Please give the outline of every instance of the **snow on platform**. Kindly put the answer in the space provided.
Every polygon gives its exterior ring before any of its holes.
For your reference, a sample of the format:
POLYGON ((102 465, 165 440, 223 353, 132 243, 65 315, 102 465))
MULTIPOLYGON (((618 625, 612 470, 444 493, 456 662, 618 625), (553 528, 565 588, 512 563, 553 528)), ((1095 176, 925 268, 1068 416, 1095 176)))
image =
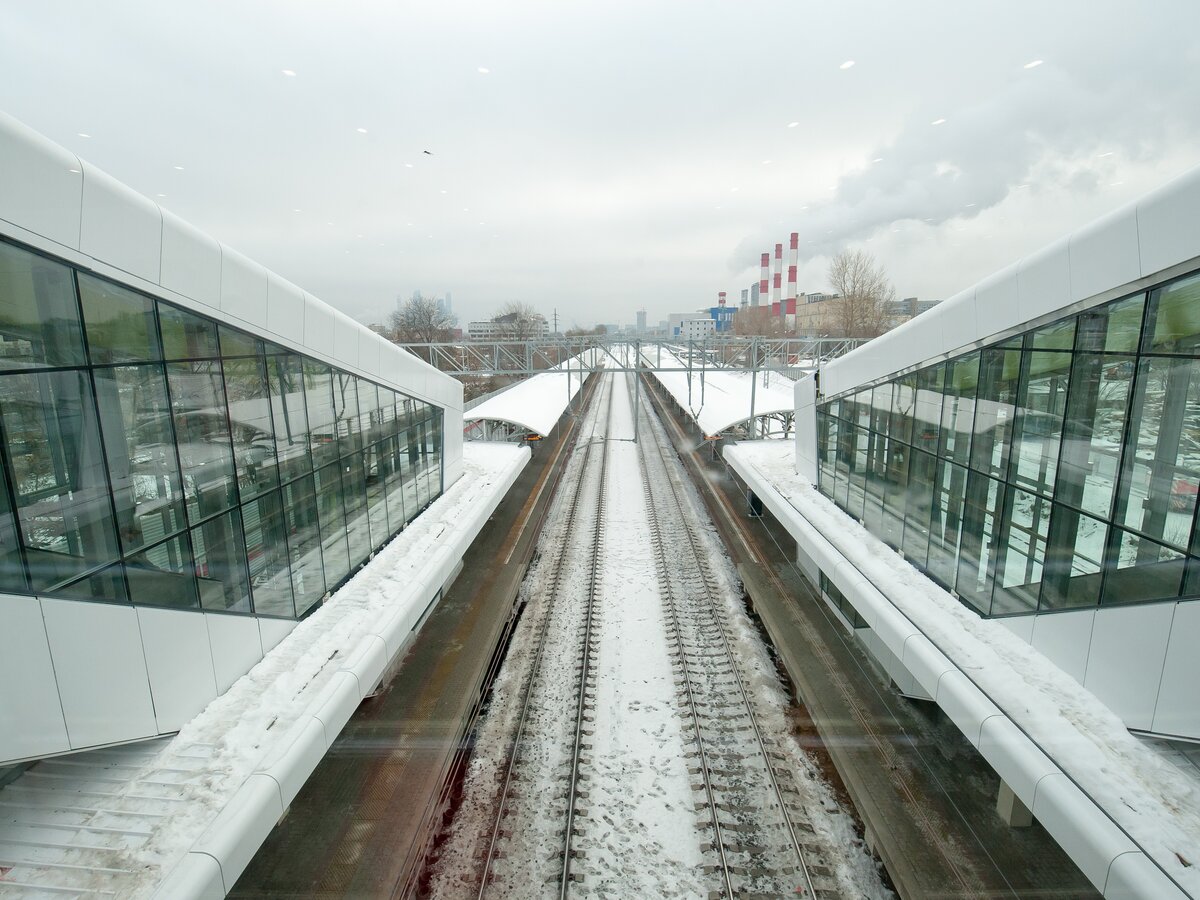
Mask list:
MULTIPOLYGON (((697 367, 691 373, 676 371, 656 371, 652 373, 673 397, 681 408, 688 411, 706 435, 716 435, 750 418, 753 392, 753 416, 759 416, 776 413, 793 413, 795 406, 793 382, 775 373, 760 373, 757 388, 753 388, 753 376, 747 372, 697 367), (691 388, 689 399, 689 376, 691 388)), ((686 363, 676 358, 671 359, 670 365, 686 367, 686 363)))
POLYGON ((464 446, 464 474, 315 613, 295 627, 263 660, 193 719, 175 737, 44 760, 0 790, 0 897, 95 895, 170 900, 225 896, 358 706, 418 628, 430 604, 529 459, 529 450, 514 445, 474 442, 464 446))
POLYGON ((551 370, 537 374, 488 399, 464 413, 464 424, 468 429, 471 423, 485 420, 506 422, 536 433, 543 437, 547 436, 561 418, 569 403, 577 394, 595 362, 595 353, 588 353, 593 362, 584 362, 577 356, 551 370))
POLYGON ((915 569, 795 473, 793 440, 744 442, 724 449, 729 464, 844 592, 881 641, 946 712, 1105 896, 1160 898, 1200 896, 1200 769, 1179 763, 1179 755, 1132 736, 1118 717, 1082 686, 996 620, 983 619, 915 569))

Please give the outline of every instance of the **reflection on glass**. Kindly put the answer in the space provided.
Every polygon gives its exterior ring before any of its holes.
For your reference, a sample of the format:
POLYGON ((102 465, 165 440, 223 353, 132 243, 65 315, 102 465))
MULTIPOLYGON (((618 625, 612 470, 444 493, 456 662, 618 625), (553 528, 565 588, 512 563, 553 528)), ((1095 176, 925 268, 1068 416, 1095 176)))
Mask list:
POLYGON ((208 516, 229 508, 237 503, 235 472, 221 365, 216 361, 197 361, 186 363, 168 363, 167 373, 177 445, 182 469, 189 520, 194 523, 208 516))
POLYGON ((1053 506, 1049 528, 1041 600, 1041 609, 1095 606, 1098 602, 1100 589, 1100 575, 1107 532, 1107 524, 1056 502, 1053 506))
POLYGON ((1200 355, 1200 274, 1195 274, 1155 290, 1151 296, 1151 311, 1147 319, 1148 345, 1144 350, 1154 353, 1200 355))
POLYGON ((272 492, 243 505, 242 514, 254 612, 259 615, 295 617, 293 601, 285 522, 279 492, 272 492))
POLYGON ((343 485, 343 497, 346 513, 350 558, 352 566, 356 566, 366 559, 371 550, 371 541, 366 500, 366 484, 364 460, 360 453, 342 460, 340 465, 343 485))
POLYGON ((218 356, 217 327, 213 321, 165 303, 158 302, 158 312, 165 359, 170 360, 213 358, 218 356))
POLYGON ((999 554, 1000 563, 999 580, 995 587, 992 614, 1002 614, 1036 611, 1045 556, 1050 507, 1050 502, 1039 496, 1020 490, 1009 490, 1006 520, 1002 529, 999 554))
POLYGON ((92 365, 153 360, 161 358, 155 319, 155 304, 150 298, 93 276, 80 273, 79 283, 85 329, 92 365))
POLYGON ((1185 562, 1183 555, 1170 548, 1128 532, 1118 532, 1115 548, 1115 563, 1110 568, 1105 579, 1103 604, 1112 604, 1148 601, 1173 598, 1178 595, 1185 562))
POLYGON ((72 275, 70 268, 0 241, 0 371, 33 367, 66 367, 84 364, 84 349, 72 275))
POLYGON ((306 359, 303 364, 307 419, 310 431, 311 453, 314 467, 319 467, 338 459, 337 435, 333 399, 333 376, 330 367, 322 363, 306 359))
POLYGON ((70 581, 90 568, 117 559, 117 542, 92 390, 85 372, 78 370, 32 374, 19 373, 0 376, 0 401, 10 466, 10 482, 16 498, 18 519, 33 591, 70 581))
POLYGON ((17 525, 9 500, 8 473, 0 466, 0 592, 24 592, 28 590, 25 574, 25 566, 20 553, 17 525))
POLYGON ((1048 495, 1054 486, 1072 354, 1033 352, 1025 355, 1026 370, 1018 400, 1018 416, 1013 435, 1014 477, 1021 486, 1048 495))
POLYGON ((207 610, 249 613, 251 609, 249 579, 246 560, 246 542, 244 538, 239 510, 234 509, 224 515, 210 519, 192 530, 191 534, 200 603, 207 610))
POLYGON ((971 467, 993 476, 1002 477, 1006 474, 1012 430, 1016 414, 1017 392, 1021 366, 1021 351, 995 348, 983 350, 980 356, 979 389, 976 402, 971 455, 971 467))
POLYGON ((184 527, 183 497, 163 370, 159 364, 99 368, 95 372, 96 393, 121 546, 128 553, 178 531, 184 527))
POLYGON ((223 368, 233 449, 238 486, 243 500, 278 487, 279 479, 271 405, 264 360, 260 357, 225 359, 223 368))
POLYGON ((298 615, 302 615, 319 601, 326 589, 314 478, 310 475, 301 478, 283 487, 283 493, 292 576, 292 583, 298 615))
POLYGON ((346 533, 346 521, 342 495, 341 477, 338 462, 318 470, 315 474, 315 482, 327 588, 331 589, 347 576, 351 568, 346 533))
POLYGON ((125 561, 130 598, 134 604, 164 606, 175 608, 195 608, 198 604, 195 573, 190 551, 185 537, 179 536, 127 555, 125 561))
POLYGON ((304 393, 302 361, 297 355, 276 355, 265 357, 270 388, 272 412, 281 479, 287 481, 311 473, 310 437, 304 393))

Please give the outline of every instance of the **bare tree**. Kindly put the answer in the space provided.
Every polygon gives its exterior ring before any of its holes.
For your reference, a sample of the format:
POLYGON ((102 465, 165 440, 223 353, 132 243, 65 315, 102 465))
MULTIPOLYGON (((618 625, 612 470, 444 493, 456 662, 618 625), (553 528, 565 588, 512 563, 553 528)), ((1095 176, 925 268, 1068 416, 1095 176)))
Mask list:
POLYGON ((392 331, 393 339, 400 342, 413 342, 428 343, 449 340, 454 318, 437 304, 436 299, 423 297, 418 291, 389 317, 389 325, 392 331))
POLYGON ((510 301, 501 308, 500 313, 492 318, 493 322, 500 326, 497 330, 506 338, 525 340, 540 337, 545 320, 531 305, 517 301, 510 301))
POLYGON ((895 299, 895 291, 889 282, 885 270, 872 255, 861 250, 845 250, 836 255, 830 263, 828 276, 832 289, 840 295, 833 320, 843 337, 873 338, 890 329, 892 322, 892 304, 895 299))

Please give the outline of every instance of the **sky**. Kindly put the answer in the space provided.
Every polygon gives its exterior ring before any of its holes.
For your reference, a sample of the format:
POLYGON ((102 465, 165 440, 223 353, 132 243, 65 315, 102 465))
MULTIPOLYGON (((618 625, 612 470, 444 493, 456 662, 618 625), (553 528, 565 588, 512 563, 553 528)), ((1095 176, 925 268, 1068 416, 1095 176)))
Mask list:
POLYGON ((506 301, 525 301, 563 327, 632 322, 641 308, 653 323, 672 313, 713 305, 720 290, 734 303, 758 276, 759 254, 800 232, 799 290, 825 290, 830 256, 844 249, 865 249, 885 267, 900 297, 944 298, 1200 164, 1200 4, 1193 0, 1008 0, 877 0, 873 2, 618 0, 471 2, 220 0, 187 4, 157 0, 45 0, 7 5, 0 30, 0 108, 219 239, 365 323, 383 321, 401 296, 450 294, 460 322, 493 316, 506 301))

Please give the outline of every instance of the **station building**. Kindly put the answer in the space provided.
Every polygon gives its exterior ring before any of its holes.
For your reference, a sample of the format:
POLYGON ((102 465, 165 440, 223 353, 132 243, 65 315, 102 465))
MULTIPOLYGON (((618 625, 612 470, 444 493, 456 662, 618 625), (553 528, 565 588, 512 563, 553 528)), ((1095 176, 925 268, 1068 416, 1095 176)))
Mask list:
POLYGON ((0 769, 21 761, 173 733, 262 658, 303 618, 462 474, 462 385, 10 118, 0 115, 0 635, 0 769))
MULTIPOLYGON (((1200 706, 1193 691, 1200 674, 1194 650, 1200 640, 1200 537, 1195 521, 1200 491, 1200 227, 1193 213, 1200 201, 1200 172, 1194 171, 1154 194, 1028 257, 837 360, 797 385, 797 471, 871 533, 979 616, 997 619, 1103 700, 1133 731, 1200 740, 1200 706)), ((824 581, 836 587, 842 576, 826 572, 824 581)))

